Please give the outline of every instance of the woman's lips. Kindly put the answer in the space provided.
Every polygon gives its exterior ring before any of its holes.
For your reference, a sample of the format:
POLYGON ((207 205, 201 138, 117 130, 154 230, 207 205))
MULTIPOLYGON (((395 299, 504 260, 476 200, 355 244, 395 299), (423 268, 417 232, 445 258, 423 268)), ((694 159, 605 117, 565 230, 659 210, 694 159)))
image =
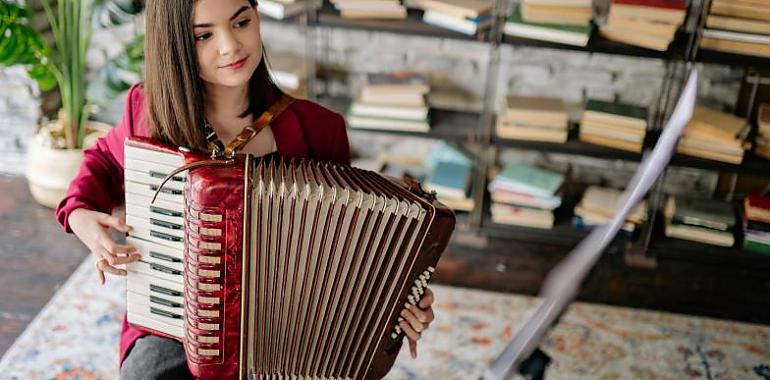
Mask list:
POLYGON ((236 70, 241 68, 245 65, 247 58, 247 57, 244 58, 226 66, 223 67, 227 69, 236 70))

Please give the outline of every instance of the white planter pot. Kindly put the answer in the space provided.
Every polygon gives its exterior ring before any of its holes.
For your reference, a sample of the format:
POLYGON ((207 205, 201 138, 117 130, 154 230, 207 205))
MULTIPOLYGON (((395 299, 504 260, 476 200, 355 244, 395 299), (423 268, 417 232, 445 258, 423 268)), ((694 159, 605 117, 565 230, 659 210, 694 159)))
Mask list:
MULTIPOLYGON (((83 149, 55 149, 41 145, 41 139, 33 138, 30 142, 27 157, 26 177, 28 181, 31 194, 38 203, 49 208, 55 208, 64 197, 71 181, 77 174, 83 160, 83 149)), ((100 123, 89 122, 89 128, 96 131, 91 133, 102 135, 111 127, 100 123)), ((94 143, 95 136, 89 135, 85 140, 94 143)))

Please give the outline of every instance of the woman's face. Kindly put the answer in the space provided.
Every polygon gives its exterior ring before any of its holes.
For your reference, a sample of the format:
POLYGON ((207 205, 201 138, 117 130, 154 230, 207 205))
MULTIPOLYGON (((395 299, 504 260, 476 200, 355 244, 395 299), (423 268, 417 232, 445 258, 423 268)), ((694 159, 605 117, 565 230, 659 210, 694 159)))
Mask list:
POLYGON ((193 16, 194 33, 200 77, 209 85, 236 87, 246 85, 262 59, 262 45, 259 27, 259 20, 256 8, 251 6, 248 0, 197 0, 194 5, 193 16))

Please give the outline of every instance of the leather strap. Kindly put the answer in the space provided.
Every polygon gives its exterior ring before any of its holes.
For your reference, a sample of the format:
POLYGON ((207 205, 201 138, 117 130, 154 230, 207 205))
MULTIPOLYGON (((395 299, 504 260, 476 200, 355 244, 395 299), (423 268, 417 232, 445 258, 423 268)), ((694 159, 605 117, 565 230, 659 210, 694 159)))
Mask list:
MULTIPOLYGON (((258 119, 251 125, 246 126, 233 140, 222 149, 226 157, 232 157, 235 153, 239 151, 253 138, 273 121, 279 115, 289 107, 293 103, 295 99, 289 95, 283 94, 280 99, 272 104, 266 111, 262 113, 258 119)), ((212 157, 216 157, 221 148, 221 144, 210 145, 212 148, 212 157)))

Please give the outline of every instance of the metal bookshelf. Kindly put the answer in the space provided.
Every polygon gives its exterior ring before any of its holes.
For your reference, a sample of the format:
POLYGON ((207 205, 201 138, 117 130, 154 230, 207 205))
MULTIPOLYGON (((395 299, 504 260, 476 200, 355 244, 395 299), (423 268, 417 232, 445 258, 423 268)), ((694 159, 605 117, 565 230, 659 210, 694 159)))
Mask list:
MULTIPOLYGON (((427 133, 350 129, 354 131, 385 133, 403 136, 432 138, 475 145, 477 174, 473 181, 471 192, 474 196, 476 206, 472 212, 459 218, 459 222, 482 236, 558 244, 574 245, 584 237, 587 233, 575 230, 558 215, 555 229, 546 230, 500 225, 491 222, 489 211, 489 197, 486 189, 488 170, 494 165, 498 149, 509 148, 638 162, 644 155, 585 143, 577 140, 574 130, 566 144, 503 139, 495 136, 494 96, 500 72, 500 48, 505 45, 554 49, 658 59, 665 61, 666 68, 658 104, 650 108, 657 110, 652 116, 644 149, 651 148, 672 110, 690 67, 696 63, 713 63, 730 65, 770 67, 770 58, 753 57, 698 49, 708 7, 710 0, 690 0, 687 19, 667 51, 662 52, 629 45, 609 40, 594 32, 586 47, 580 47, 513 37, 503 34, 503 27, 514 0, 496 0, 492 27, 485 32, 469 36, 420 22, 422 11, 410 10, 406 20, 359 20, 342 18, 330 3, 315 12, 309 6, 311 0, 307 0, 307 16, 296 19, 308 29, 307 54, 310 70, 314 70, 322 41, 329 33, 319 33, 321 28, 376 31, 424 37, 445 38, 479 42, 488 45, 490 52, 482 110, 478 113, 464 113, 434 109, 432 130, 427 133)), ((621 244, 626 252, 654 261, 656 257, 674 257, 671 251, 681 250, 681 255, 705 250, 692 248, 696 243, 665 238, 660 231, 660 210, 664 197, 662 185, 665 172, 649 195, 650 219, 634 245, 621 244)), ((770 176, 770 161, 754 157, 749 152, 742 164, 730 164, 676 154, 670 165, 741 174, 770 176)), ((316 80, 314 71, 309 73, 309 97, 344 113, 351 99, 318 96, 317 88, 312 82, 316 80)), ((725 249, 709 246, 707 252, 717 251, 727 256, 742 249, 738 248, 725 249)), ((755 254, 741 253, 757 260, 770 259, 765 257, 755 258, 755 254)))

